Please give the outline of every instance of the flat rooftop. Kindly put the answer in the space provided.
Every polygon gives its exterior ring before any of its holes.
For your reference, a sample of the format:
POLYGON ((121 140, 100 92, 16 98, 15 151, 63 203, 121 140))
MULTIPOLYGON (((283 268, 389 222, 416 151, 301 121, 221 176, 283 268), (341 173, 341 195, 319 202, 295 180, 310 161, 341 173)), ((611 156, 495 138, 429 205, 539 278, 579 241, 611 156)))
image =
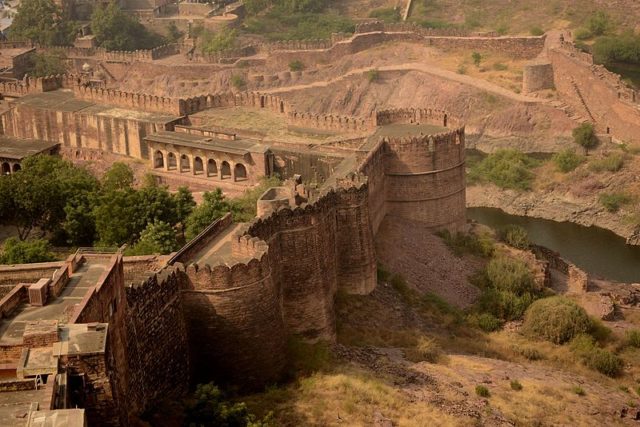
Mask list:
POLYGON ((0 50, 0 67, 12 67, 14 58, 31 51, 35 51, 35 48, 4 48, 0 50))
POLYGON ((10 392, 4 392, 0 393, 0 425, 8 427, 24 427, 28 425, 29 419, 29 413, 33 403, 38 403, 41 408, 49 407, 51 394, 51 389, 45 387, 37 390, 20 391, 10 392))
POLYGON ((27 426, 30 427, 85 427, 85 418, 84 409, 60 409, 58 410, 47 410, 31 412, 27 426))
POLYGON ((49 151, 58 145, 57 143, 46 142, 37 140, 11 138, 5 137, 0 137, 0 158, 20 160, 26 157, 49 151))
POLYGON ((60 341, 53 344, 53 356, 60 356, 86 354, 101 354, 105 352, 108 326, 107 323, 94 323, 90 324, 69 324, 60 328, 59 333, 59 337, 60 341))
POLYGON ((12 101, 12 105, 24 105, 39 109, 52 110, 66 112, 72 112, 91 115, 99 115, 120 118, 163 123, 168 123, 177 120, 178 116, 167 114, 147 112, 102 104, 80 99, 76 99, 72 90, 66 89, 59 89, 59 90, 27 95, 12 101))
POLYGON ((242 136, 243 131, 252 138, 257 134, 265 141, 298 144, 315 144, 342 140, 352 135, 336 130, 330 130, 295 127, 288 127, 285 115, 265 109, 246 107, 226 107, 224 108, 213 108, 190 115, 191 121, 200 128, 223 129, 233 130, 242 136))
POLYGON ((22 343, 22 337, 26 327, 29 322, 45 320, 57 320, 61 323, 66 323, 72 315, 76 304, 80 303, 88 291, 96 284, 107 267, 109 260, 100 258, 88 258, 72 276, 59 297, 49 301, 45 306, 39 307, 24 303, 18 307, 12 317, 0 320, 0 345, 17 345, 22 343))
POLYGON ((183 132, 178 132, 160 131, 144 138, 148 141, 157 142, 171 145, 212 150, 242 155, 250 153, 265 153, 268 149, 268 146, 244 139, 228 140, 220 139, 208 136, 190 134, 183 132))

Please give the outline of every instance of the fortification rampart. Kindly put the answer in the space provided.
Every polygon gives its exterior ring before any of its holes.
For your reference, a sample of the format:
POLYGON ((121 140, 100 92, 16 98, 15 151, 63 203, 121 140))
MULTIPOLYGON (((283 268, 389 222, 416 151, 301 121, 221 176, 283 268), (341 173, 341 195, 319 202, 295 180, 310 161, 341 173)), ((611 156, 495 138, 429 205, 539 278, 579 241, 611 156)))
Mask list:
POLYGON ((104 48, 96 47, 56 46, 52 48, 46 47, 40 47, 39 49, 68 58, 89 58, 108 61, 129 62, 143 61, 144 62, 151 61, 172 55, 179 54, 182 50, 180 45, 175 43, 171 43, 151 49, 130 51, 110 51, 104 48))
POLYGON ((186 114, 181 108, 181 101, 176 99, 164 97, 120 91, 111 89, 95 88, 83 86, 74 86, 74 96, 79 99, 135 110, 180 115, 186 114))
POLYGON ((562 48, 550 49, 548 55, 553 67, 555 88, 562 94, 564 100, 572 105, 580 111, 585 111, 586 118, 593 119, 599 132, 612 134, 616 138, 623 141, 634 142, 640 141, 640 98, 637 92, 630 88, 622 81, 620 76, 610 72, 600 65, 594 65, 592 57, 582 52, 577 51, 566 42, 562 48))
POLYGON ((39 93, 46 92, 62 88, 71 88, 77 84, 77 76, 70 74, 54 75, 42 77, 34 77, 26 76, 21 80, 0 82, 0 96, 19 97, 34 93, 39 93))
POLYGON ((347 116, 343 116, 328 114, 317 114, 305 112, 289 111, 287 115, 287 124, 292 127, 314 128, 332 130, 338 130, 352 132, 365 132, 373 130, 376 124, 371 120, 347 116))

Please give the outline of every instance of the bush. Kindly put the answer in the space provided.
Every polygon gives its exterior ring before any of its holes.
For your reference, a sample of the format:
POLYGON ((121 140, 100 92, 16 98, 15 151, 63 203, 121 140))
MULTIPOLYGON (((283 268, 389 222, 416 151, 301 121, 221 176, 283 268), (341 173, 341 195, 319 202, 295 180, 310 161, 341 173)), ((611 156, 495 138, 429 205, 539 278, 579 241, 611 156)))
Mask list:
POLYGON ((502 227, 498 230, 498 235, 499 239, 511 246, 520 249, 527 249, 530 244, 527 231, 522 227, 515 225, 512 224, 502 227))
POLYGON ((518 380, 512 380, 510 383, 511 390, 520 391, 524 388, 518 380))
POLYGON ((232 86, 239 90, 241 90, 245 88, 246 87, 246 83, 244 79, 241 75, 233 75, 231 78, 231 82, 232 86))
POLYGON ((593 45, 593 53, 596 62, 605 64, 612 63, 640 64, 640 36, 631 32, 626 32, 621 35, 608 37, 599 37, 593 45))
POLYGON ((596 11, 589 19, 587 25, 588 28, 591 33, 596 36, 600 36, 604 34, 612 29, 612 23, 607 13, 602 11, 596 11))
POLYGON ((493 286, 500 290, 512 292, 517 295, 521 295, 535 291, 535 284, 531 272, 528 267, 524 262, 504 256, 500 256, 492 259, 487 266, 487 275, 493 286))
POLYGON ((466 66, 464 64, 460 64, 457 69, 457 73, 462 75, 466 74, 467 70, 466 66))
POLYGON ((572 134, 575 143, 581 146, 585 151, 585 153, 588 153, 588 150, 594 148, 599 142, 595 133, 595 129, 591 123, 586 122, 573 129, 572 134))
POLYGON ((616 172, 622 169, 625 160, 623 153, 612 153, 602 158, 590 161, 589 166, 590 169, 595 172, 602 172, 606 171, 611 172, 616 172))
POLYGON ((635 329, 633 330, 626 331, 625 336, 625 340, 626 344, 632 347, 639 348, 640 348, 640 330, 635 329))
POLYGON ((576 153, 575 150, 569 149, 565 149, 553 155, 552 160, 555 165, 560 172, 566 173, 570 172, 576 169, 579 165, 585 161, 585 157, 576 153))
POLYGON ((419 337, 416 346, 406 351, 406 357, 411 361, 415 363, 422 362, 437 363, 443 355, 442 351, 440 347, 434 339, 426 337, 419 337))
POLYGON ((541 360, 545 359, 544 354, 535 348, 531 347, 512 346, 513 351, 531 361, 541 360))
POLYGON ((250 33, 259 34, 271 40, 329 39, 333 33, 353 33, 355 29, 354 23, 348 17, 333 13, 297 12, 292 12, 284 5, 276 5, 264 14, 245 20, 244 30, 250 33))
POLYGON ((482 60, 482 55, 478 52, 473 52, 471 56, 474 64, 477 67, 479 67, 482 60))
POLYGON ((535 26, 530 29, 530 34, 533 36, 541 36, 544 34, 544 30, 537 26, 535 26))
POLYGON ((522 330, 524 334, 533 338, 542 339, 558 344, 562 344, 571 340, 579 334, 588 332, 591 327, 591 321, 585 310, 572 301, 564 297, 559 296, 555 296, 538 300, 531 305, 526 312, 522 330))
POLYGON ((303 63, 299 60, 295 60, 289 63, 289 67, 290 71, 300 71, 304 70, 305 67, 303 63))
POLYGON ((41 239, 37 239, 24 241, 20 241, 15 238, 8 238, 4 243, 3 253, 0 256, 0 264, 17 264, 34 263, 52 261, 56 259, 50 251, 51 247, 48 241, 41 239))
POLYGON ((478 313, 476 314, 471 314, 468 318, 468 322, 472 325, 477 327, 485 332, 493 332, 500 329, 502 322, 498 318, 493 315, 489 313, 478 313))
POLYGON ((400 9, 391 7, 389 8, 382 8, 373 10, 369 13, 369 17, 377 19, 386 22, 398 22, 401 20, 400 9))
POLYGON ((577 395, 581 396, 585 396, 586 394, 583 388, 579 386, 573 386, 571 390, 574 393, 577 395))
POLYGON ((490 397, 490 392, 488 388, 486 386, 482 385, 478 385, 475 387, 475 391, 478 396, 487 398, 490 397))
POLYGON ((471 254, 487 258, 492 256, 495 249, 493 241, 489 235, 485 234, 478 235, 458 232, 453 234, 448 230, 445 229, 437 232, 436 234, 443 239, 445 243, 452 251, 456 256, 460 257, 466 254, 471 254))
POLYGON ((469 180, 472 182, 482 182, 486 181, 491 182, 499 187, 507 189, 524 190, 530 190, 534 175, 530 169, 537 165, 537 162, 518 150, 510 149, 501 149, 492 153, 472 167, 469 173, 469 180))
POLYGON ((631 197, 624 193, 603 193, 598 197, 599 202, 604 206, 607 211, 613 213, 619 211, 620 207, 631 202, 631 197))
POLYGON ((619 375, 622 371, 623 363, 622 359, 610 352, 597 346, 596 342, 591 336, 584 334, 578 334, 571 342, 570 348, 582 361, 590 369, 595 370, 605 375, 612 377, 619 375))
POLYGON ((379 70, 377 69, 372 69, 367 71, 367 79, 369 82, 373 82, 379 80, 380 76, 379 70))
POLYGON ((508 70, 508 65, 500 62, 498 62, 493 64, 493 69, 497 71, 504 71, 508 70))
POLYGON ((584 28, 580 28, 575 31, 574 36, 576 40, 580 40, 581 41, 591 39, 593 36, 592 32, 588 29, 584 28))

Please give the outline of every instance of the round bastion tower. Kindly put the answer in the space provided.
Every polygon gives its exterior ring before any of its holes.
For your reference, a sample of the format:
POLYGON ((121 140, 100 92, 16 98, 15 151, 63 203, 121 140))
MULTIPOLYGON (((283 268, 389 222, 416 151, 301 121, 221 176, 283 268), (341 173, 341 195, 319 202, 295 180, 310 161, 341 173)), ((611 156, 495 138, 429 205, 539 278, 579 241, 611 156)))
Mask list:
POLYGON ((466 223, 465 180, 465 161, 464 126, 458 126, 458 122, 443 111, 429 109, 396 109, 377 112, 378 133, 386 143, 385 157, 386 203, 387 215, 399 217, 420 222, 431 228, 446 228, 452 231, 462 230, 466 223))

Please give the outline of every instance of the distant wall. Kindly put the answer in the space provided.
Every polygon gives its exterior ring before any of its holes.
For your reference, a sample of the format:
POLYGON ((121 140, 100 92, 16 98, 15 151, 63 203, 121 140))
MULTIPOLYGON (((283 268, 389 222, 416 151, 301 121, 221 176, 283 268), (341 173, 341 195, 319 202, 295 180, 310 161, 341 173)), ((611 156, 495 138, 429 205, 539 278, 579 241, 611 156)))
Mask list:
POLYGON ((194 238, 191 240, 176 253, 168 262, 170 264, 177 263, 175 262, 184 263, 191 259, 199 252, 210 243, 232 224, 232 216, 230 212, 213 222, 194 238))

